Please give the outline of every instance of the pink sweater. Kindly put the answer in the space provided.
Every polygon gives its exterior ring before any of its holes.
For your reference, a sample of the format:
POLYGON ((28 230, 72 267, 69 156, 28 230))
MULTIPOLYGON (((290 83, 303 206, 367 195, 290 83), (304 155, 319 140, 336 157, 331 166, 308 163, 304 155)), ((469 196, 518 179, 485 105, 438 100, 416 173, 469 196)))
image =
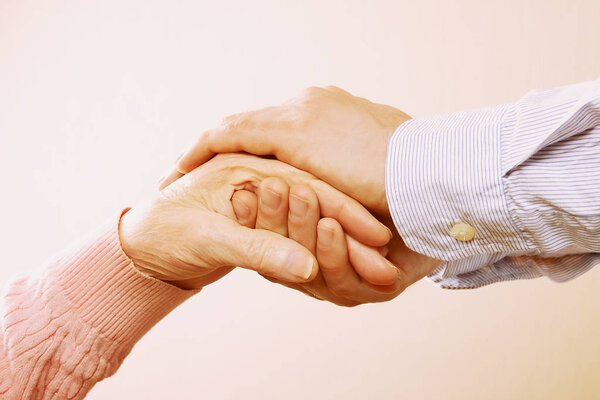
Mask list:
POLYGON ((173 309, 196 292, 181 290, 169 284, 146 277, 139 273, 122 250, 118 236, 118 217, 110 225, 89 240, 59 256, 40 272, 15 279, 6 285, 0 299, 0 399, 81 399, 99 381, 114 374, 134 345, 148 330, 173 309))

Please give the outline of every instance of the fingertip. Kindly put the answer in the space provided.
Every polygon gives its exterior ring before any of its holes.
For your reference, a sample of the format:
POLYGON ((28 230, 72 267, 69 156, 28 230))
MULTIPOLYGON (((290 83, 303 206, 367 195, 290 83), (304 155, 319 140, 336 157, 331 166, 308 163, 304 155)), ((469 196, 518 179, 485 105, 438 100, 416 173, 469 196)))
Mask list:
POLYGON ((348 246, 348 252, 350 261, 358 275, 367 282, 376 285, 394 285, 399 279, 399 269, 384 257, 377 248, 367 246, 346 235, 348 246))
POLYGON ((233 210, 239 223, 244 226, 251 228, 254 228, 256 221, 258 205, 258 200, 255 194, 247 190, 238 190, 233 193, 231 200, 233 210))
POLYGON ((371 216, 371 228, 366 232, 370 232, 369 237, 368 244, 372 246, 379 247, 387 245, 393 237, 392 231, 383 223, 375 218, 376 217, 371 216))
POLYGON ((160 179, 158 183, 159 189, 159 191, 162 190, 183 176, 185 175, 174 169, 167 175, 160 179))
POLYGON ((318 263, 315 257, 311 254, 312 260, 311 272, 306 280, 306 282, 308 282, 312 281, 317 277, 319 270, 318 263))
POLYGON ((185 154, 176 162, 175 167, 175 169, 180 173, 185 174, 190 172, 194 169, 193 166, 192 162, 187 159, 185 154))
POLYGON ((338 234, 342 229, 338 221, 332 218, 323 218, 318 221, 317 227, 317 242, 320 246, 327 247, 331 246, 334 242, 338 234))
POLYGON ((302 247, 297 250, 283 250, 285 253, 285 261, 283 264, 284 269, 280 272, 281 278, 289 282, 303 283, 311 281, 317 276, 318 270, 318 265, 316 259, 312 254, 302 247))
POLYGON ((197 167, 201 165, 210 159, 214 154, 209 151, 207 146, 204 142, 201 134, 201 137, 198 141, 179 156, 175 164, 175 168, 179 173, 185 174, 190 172, 197 167))

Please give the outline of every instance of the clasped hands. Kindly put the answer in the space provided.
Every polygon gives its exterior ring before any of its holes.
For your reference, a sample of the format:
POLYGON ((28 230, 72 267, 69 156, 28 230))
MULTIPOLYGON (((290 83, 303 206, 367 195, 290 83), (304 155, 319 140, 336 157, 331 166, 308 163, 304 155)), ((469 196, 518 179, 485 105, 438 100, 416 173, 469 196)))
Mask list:
POLYGON ((161 191, 147 203, 133 208, 123 216, 120 226, 120 237, 124 251, 142 273, 186 289, 200 289, 227 274, 236 266, 255 270, 268 279, 322 300, 345 306, 391 300, 410 285, 432 272, 441 262, 409 250, 398 235, 391 220, 385 193, 385 159, 389 137, 397 126, 409 119, 407 115, 391 106, 376 104, 334 87, 310 88, 282 105, 227 117, 219 127, 202 133, 197 141, 179 158, 173 171, 160 182, 161 191), (261 158, 268 155, 277 159, 261 158))

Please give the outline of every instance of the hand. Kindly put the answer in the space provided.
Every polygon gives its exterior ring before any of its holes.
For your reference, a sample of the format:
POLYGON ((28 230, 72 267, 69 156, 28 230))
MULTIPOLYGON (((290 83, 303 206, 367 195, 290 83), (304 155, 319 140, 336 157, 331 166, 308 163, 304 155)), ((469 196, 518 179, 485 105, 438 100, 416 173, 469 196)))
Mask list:
POLYGON ((336 220, 329 218, 320 219, 318 197, 311 188, 301 184, 290 187, 279 178, 268 178, 262 181, 256 194, 245 190, 236 191, 232 198, 232 205, 239 222, 245 226, 268 230, 290 237, 307 248, 315 255, 319 265, 319 271, 314 280, 304 283, 289 283, 266 277, 272 281, 300 291, 312 297, 344 306, 354 306, 365 303, 386 301, 394 298, 410 285, 433 271, 439 262, 435 260, 424 258, 405 247, 398 237, 384 248, 375 248, 363 245, 346 234, 336 220), (398 269, 383 257, 387 255, 398 264, 398 269), (272 202, 271 198, 279 198, 277 203, 272 202))
POLYGON ((310 251, 296 242, 269 231, 249 229, 238 224, 230 201, 235 190, 256 188, 266 176, 279 176, 289 184, 303 183, 313 189, 319 198, 322 214, 336 219, 360 240, 375 246, 385 245, 391 236, 389 230, 368 213, 360 204, 309 174, 275 160, 269 160, 247 155, 232 154, 218 156, 161 192, 147 204, 132 209, 123 216, 120 227, 120 237, 124 251, 143 273, 188 289, 198 289, 218 279, 230 271, 236 265, 257 271, 262 274, 288 282, 305 282, 314 279, 317 273, 316 260, 310 251))
POLYGON ((202 133, 196 143, 178 160, 176 168, 160 185, 164 187, 208 160, 216 153, 225 153, 243 151, 258 155, 273 155, 278 159, 314 175, 354 198, 378 215, 389 216, 385 192, 385 162, 389 138, 396 128, 411 117, 397 109, 386 105, 376 104, 335 87, 306 89, 301 95, 279 106, 230 116, 219 127, 202 133))

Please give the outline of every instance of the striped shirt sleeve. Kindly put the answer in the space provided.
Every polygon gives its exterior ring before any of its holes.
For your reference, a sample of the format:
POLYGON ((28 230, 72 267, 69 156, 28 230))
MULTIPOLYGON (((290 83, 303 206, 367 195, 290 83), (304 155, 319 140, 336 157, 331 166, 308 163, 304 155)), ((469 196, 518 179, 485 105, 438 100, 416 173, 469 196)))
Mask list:
POLYGON ((408 247, 420 253, 444 261, 429 278, 443 288, 474 288, 501 281, 547 276, 557 282, 572 279, 600 263, 600 80, 593 81, 552 89, 532 91, 515 103, 427 118, 410 120, 399 126, 390 141, 386 165, 386 191, 391 214, 398 231, 408 247), (455 238, 453 227, 462 222, 474 228, 474 237, 455 238))

